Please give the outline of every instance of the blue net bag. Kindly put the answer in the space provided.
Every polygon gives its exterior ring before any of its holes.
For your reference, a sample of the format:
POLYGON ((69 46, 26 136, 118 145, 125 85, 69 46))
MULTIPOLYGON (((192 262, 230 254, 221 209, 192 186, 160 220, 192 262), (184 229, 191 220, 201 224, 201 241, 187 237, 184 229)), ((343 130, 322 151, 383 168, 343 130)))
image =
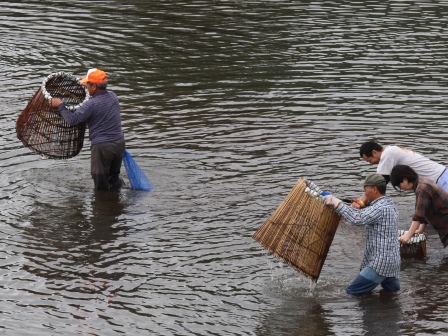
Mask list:
POLYGON ((137 190, 150 191, 153 187, 148 178, 141 168, 140 168, 131 155, 126 149, 124 152, 123 161, 129 181, 130 181, 131 188, 137 190))

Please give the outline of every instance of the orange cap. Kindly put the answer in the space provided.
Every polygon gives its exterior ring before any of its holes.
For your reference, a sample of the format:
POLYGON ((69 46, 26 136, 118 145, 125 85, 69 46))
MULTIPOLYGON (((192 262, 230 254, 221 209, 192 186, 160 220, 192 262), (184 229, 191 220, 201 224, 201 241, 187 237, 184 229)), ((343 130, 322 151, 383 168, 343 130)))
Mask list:
POLYGON ((98 84, 106 82, 108 77, 106 73, 103 71, 99 69, 95 68, 88 70, 86 77, 81 79, 81 83, 85 83, 89 82, 93 83, 98 84))

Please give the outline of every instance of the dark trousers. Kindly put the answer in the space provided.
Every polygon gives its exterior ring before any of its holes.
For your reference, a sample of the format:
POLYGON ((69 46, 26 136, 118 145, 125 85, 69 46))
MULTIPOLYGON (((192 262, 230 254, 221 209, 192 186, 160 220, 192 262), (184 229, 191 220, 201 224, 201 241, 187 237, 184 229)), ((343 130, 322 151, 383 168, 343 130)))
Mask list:
POLYGON ((95 189, 101 190, 120 187, 122 183, 120 176, 119 177, 125 148, 125 140, 123 138, 116 141, 100 143, 91 146, 91 174, 94 181, 95 189))

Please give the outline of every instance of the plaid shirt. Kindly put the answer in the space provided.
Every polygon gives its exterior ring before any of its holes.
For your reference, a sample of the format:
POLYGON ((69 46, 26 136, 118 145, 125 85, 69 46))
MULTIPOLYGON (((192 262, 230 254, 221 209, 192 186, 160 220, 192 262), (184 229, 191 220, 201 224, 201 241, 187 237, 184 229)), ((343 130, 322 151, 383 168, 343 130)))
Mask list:
POLYGON ((366 225, 366 240, 363 259, 360 270, 366 267, 371 267, 380 275, 387 277, 399 277, 400 269, 400 246, 398 238, 398 212, 393 203, 390 197, 383 196, 374 201, 368 206, 359 210, 342 203, 336 210, 345 220, 355 225, 366 225))
POLYGON ((414 187, 416 198, 415 213, 412 219, 414 221, 418 221, 421 223, 430 224, 437 231, 442 242, 445 248, 448 244, 448 193, 446 192, 434 182, 427 178, 419 177, 414 187))

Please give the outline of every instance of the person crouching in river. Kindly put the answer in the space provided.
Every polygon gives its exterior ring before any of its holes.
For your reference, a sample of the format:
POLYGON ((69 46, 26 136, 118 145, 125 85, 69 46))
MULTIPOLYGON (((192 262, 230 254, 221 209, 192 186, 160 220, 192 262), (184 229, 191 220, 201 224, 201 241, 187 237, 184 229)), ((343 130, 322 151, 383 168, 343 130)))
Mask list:
POLYGON ((394 292, 400 289, 399 273, 400 275, 400 244, 397 238, 398 234, 398 212, 390 197, 385 196, 387 183, 384 177, 379 174, 372 174, 367 177, 364 182, 364 196, 368 205, 362 209, 358 209, 345 204, 339 199, 331 195, 323 197, 325 203, 330 206, 334 207, 337 213, 341 215, 345 220, 354 225, 364 225, 366 228, 366 239, 364 251, 364 255, 359 274, 346 289, 348 294, 358 295, 370 292, 380 284, 385 291, 394 292))
POLYGON ((445 248, 448 244, 448 193, 434 182, 427 178, 419 176, 412 168, 406 165, 396 165, 392 170, 390 176, 390 180, 393 187, 397 190, 412 190, 416 196, 415 212, 412 218, 412 222, 407 232, 399 238, 402 243, 406 243, 414 234, 423 232, 427 224, 430 224, 438 233, 441 241, 445 248))

